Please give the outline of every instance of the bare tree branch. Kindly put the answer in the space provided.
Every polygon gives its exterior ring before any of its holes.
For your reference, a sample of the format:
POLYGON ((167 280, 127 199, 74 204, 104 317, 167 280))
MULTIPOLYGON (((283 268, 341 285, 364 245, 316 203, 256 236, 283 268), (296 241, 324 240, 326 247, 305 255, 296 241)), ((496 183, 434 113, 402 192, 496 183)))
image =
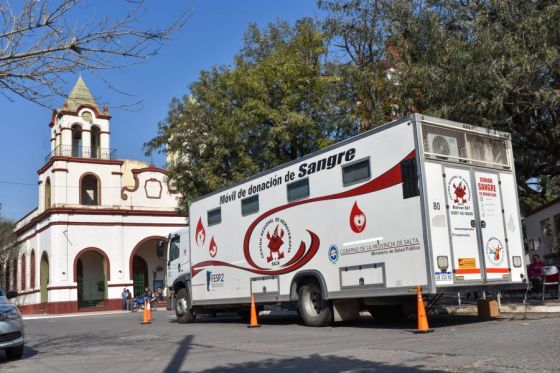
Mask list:
POLYGON ((159 49, 169 37, 183 26, 190 16, 190 11, 184 11, 163 28, 148 29, 141 22, 146 11, 143 0, 126 0, 130 8, 122 18, 116 18, 111 16, 97 17, 93 15, 84 20, 82 4, 85 0, 65 0, 47 1, 25 0, 13 3, 9 0, 0 0, 0 71, 0 93, 9 99, 13 96, 19 96, 43 106, 50 107, 51 99, 56 96, 61 96, 67 74, 74 75, 84 70, 94 73, 109 69, 123 69, 132 64, 141 62, 158 53, 159 49))

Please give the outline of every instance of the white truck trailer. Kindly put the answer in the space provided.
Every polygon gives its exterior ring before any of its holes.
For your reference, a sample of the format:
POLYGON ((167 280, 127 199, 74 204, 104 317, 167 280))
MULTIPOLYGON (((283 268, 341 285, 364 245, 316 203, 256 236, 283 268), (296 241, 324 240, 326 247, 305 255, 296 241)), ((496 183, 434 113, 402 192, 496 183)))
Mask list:
POLYGON ((476 290, 496 291, 505 288, 524 287, 525 271, 521 224, 510 134, 466 124, 415 114, 407 118, 389 123, 195 200, 190 205, 190 227, 170 237, 168 278, 175 295, 174 305, 179 322, 192 322, 196 313, 248 308, 252 292, 258 308, 268 304, 296 305, 300 315, 307 325, 320 326, 357 316, 359 311, 368 310, 376 317, 401 314, 406 304, 414 304, 417 284, 428 294, 476 290))

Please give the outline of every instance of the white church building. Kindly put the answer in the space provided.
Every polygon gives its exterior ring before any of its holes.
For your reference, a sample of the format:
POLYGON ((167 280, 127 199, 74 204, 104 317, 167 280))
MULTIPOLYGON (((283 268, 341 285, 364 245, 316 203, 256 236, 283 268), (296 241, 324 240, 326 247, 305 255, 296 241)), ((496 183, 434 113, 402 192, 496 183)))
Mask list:
POLYGON ((186 225, 186 218, 177 214, 178 194, 172 190, 165 170, 141 161, 115 159, 110 144, 110 116, 107 107, 100 109, 81 76, 61 109, 54 109, 50 123, 51 152, 38 172, 38 207, 18 221, 16 227, 18 254, 6 267, 5 288, 19 291, 17 302, 23 313, 64 313, 91 310, 119 309, 121 305, 121 292, 125 286, 137 296, 145 288, 164 288, 167 269, 165 251, 158 256, 156 248, 159 240, 165 241, 169 233, 186 225))

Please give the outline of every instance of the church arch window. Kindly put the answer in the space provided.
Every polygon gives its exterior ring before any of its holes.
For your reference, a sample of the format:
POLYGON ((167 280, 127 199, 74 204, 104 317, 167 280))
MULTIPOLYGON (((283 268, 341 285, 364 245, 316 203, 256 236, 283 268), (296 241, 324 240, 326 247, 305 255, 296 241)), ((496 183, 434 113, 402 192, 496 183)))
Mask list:
POLYGON ((71 151, 72 157, 81 157, 82 149, 82 129, 81 125, 77 124, 73 124, 71 128, 72 132, 72 147, 71 151))
POLYGON ((48 292, 47 287, 50 281, 49 276, 50 269, 49 268, 49 262, 48 255, 45 250, 41 256, 40 271, 40 291, 41 303, 46 303, 48 300, 48 292))
POLYGON ((95 125, 91 127, 91 145, 90 143, 91 149, 91 158, 101 158, 100 143, 100 135, 101 131, 99 127, 95 125))
POLYGON ((45 197, 44 201, 45 209, 48 209, 51 205, 51 184, 50 179, 48 176, 45 183, 45 188, 44 197, 45 197))
POLYGON ((34 289, 35 287, 35 252, 36 251, 32 250, 30 256, 30 286, 29 284, 30 289, 34 289))
POLYGON ((26 278, 27 274, 26 261, 26 256, 27 255, 23 254, 21 260, 21 290, 25 290, 26 288, 26 278))
POLYGON ((12 289, 17 291, 18 289, 18 263, 17 259, 14 259, 13 262, 12 282, 12 289))
POLYGON ((91 173, 87 173, 82 176, 80 180, 80 204, 85 205, 101 205, 100 191, 101 187, 99 179, 96 175, 91 173))

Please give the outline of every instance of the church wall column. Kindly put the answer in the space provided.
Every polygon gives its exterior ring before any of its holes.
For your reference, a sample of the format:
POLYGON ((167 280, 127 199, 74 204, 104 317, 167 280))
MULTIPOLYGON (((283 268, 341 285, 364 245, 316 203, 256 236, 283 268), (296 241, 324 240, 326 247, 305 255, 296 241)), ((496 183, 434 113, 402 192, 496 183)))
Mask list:
POLYGON ((61 143, 62 147, 60 155, 63 156, 71 156, 72 152, 72 132, 71 128, 62 128, 61 131, 61 143))
POLYGON ((86 158, 90 158, 92 156, 91 150, 92 152, 91 145, 91 132, 88 130, 84 129, 83 131, 82 129, 82 157, 86 158))
POLYGON ((107 132, 102 131, 101 133, 100 131, 100 142, 101 154, 101 158, 108 159, 110 159, 111 154, 109 138, 109 133, 107 132))

